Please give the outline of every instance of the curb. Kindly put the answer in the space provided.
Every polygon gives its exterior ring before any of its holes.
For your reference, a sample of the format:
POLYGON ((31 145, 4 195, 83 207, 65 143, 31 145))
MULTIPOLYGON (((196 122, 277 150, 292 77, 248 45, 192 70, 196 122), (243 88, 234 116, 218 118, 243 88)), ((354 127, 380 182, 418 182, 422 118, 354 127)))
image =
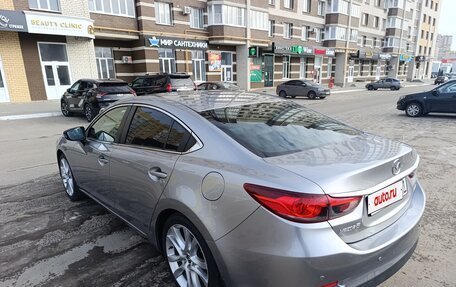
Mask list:
POLYGON ((29 119, 38 118, 51 117, 60 116, 61 114, 61 112, 49 112, 45 113, 40 113, 30 114, 14 115, 4 116, 0 116, 0 121, 14 120, 29 119))

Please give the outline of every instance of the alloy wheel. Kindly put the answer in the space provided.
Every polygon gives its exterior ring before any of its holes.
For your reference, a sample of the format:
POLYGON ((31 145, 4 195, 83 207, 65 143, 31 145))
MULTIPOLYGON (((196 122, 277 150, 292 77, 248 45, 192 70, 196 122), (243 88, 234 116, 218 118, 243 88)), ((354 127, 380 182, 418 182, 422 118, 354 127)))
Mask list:
POLYGON ((91 108, 87 103, 84 110, 85 111, 85 115, 87 120, 90 121, 92 120, 92 110, 91 108))
POLYGON ((60 160, 60 173, 64 187, 66 192, 70 197, 73 196, 74 192, 74 182, 71 170, 67 161, 63 156, 60 160))
POLYGON ((416 104, 412 104, 408 105, 406 110, 408 115, 412 117, 418 116, 419 115, 421 111, 421 107, 416 104))
POLYGON ((69 108, 66 102, 64 101, 62 101, 61 104, 61 109, 62 113, 64 116, 68 116, 69 114, 69 108))
POLYGON ((199 287, 204 286, 208 286, 208 269, 206 260, 202 249, 197 239, 189 229, 182 225, 178 224, 174 224, 167 231, 165 247, 166 249, 166 254, 171 271, 176 281, 181 287, 192 286, 199 287))

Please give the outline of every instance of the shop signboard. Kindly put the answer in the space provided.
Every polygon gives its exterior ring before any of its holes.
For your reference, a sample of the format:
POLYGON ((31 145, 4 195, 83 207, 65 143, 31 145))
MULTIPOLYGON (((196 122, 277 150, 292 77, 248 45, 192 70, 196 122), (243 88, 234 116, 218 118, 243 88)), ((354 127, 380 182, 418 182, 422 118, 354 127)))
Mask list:
POLYGON ((335 50, 333 49, 326 49, 326 56, 334 57, 335 55, 335 50))
POLYGON ((385 60, 389 60, 391 59, 391 55, 389 54, 384 53, 380 53, 378 57, 380 58, 378 59, 385 60))
POLYGON ((53 14, 28 11, 24 11, 27 25, 29 33, 59 35, 90 38, 94 39, 95 37, 93 24, 93 20, 86 18, 77 17, 62 15, 57 15, 53 14))
POLYGON ((326 49, 316 49, 315 47, 314 51, 315 55, 326 55, 326 49))
POLYGON ((262 80, 262 74, 261 63, 255 63, 254 59, 250 59, 250 82, 255 83, 261 82, 262 80))
POLYGON ((222 60, 221 53, 219 52, 212 52, 212 51, 208 53, 208 66, 209 71, 221 71, 221 58, 222 60))
POLYGON ((281 54, 294 54, 298 55, 305 54, 313 54, 313 49, 311 48, 299 45, 294 45, 286 47, 279 46, 275 46, 274 44, 274 53, 281 54))
POLYGON ((405 62, 411 62, 413 58, 413 56, 405 54, 400 54, 399 60, 405 62))
POLYGON ((424 62, 426 59, 426 57, 424 56, 416 56, 415 61, 418 62, 424 62))
POLYGON ((189 40, 185 40, 174 38, 160 37, 152 36, 154 37, 147 36, 146 38, 145 36, 146 46, 152 47, 163 48, 172 48, 176 49, 180 48, 187 49, 204 49, 204 50, 208 48, 208 42, 206 41, 189 40))
POLYGON ((0 10, 0 31, 10 31, 23 32, 27 32, 27 24, 25 16, 23 12, 19 11, 4 10, 0 10))

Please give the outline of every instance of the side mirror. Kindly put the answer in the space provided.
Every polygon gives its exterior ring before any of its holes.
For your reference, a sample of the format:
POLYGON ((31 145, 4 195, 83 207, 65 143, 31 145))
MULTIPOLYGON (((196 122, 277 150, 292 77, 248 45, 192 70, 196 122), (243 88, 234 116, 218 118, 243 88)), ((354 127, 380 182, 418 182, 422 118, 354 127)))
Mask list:
POLYGON ((432 95, 435 96, 439 96, 439 94, 438 90, 434 89, 433 91, 432 89, 432 95))
POLYGON ((131 87, 132 87, 132 83, 128 83, 128 86, 131 87))
POLYGON ((306 87, 308 85, 306 83, 302 83, 301 86, 306 87))
POLYGON ((63 134, 65 138, 66 139, 70 141, 83 141, 86 139, 85 128, 81 126, 82 127, 78 127, 70 129, 64 131, 63 134))
POLYGON ((71 88, 68 88, 66 91, 69 93, 71 93, 71 88))

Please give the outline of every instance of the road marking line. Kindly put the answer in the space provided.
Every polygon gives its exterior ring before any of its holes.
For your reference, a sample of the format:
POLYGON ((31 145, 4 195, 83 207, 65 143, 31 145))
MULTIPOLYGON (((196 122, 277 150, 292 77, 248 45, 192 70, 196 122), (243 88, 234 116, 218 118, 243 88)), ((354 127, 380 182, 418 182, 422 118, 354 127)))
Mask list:
POLYGON ((49 112, 47 113, 40 113, 30 114, 14 115, 4 116, 0 116, 0 120, 13 120, 30 119, 35 118, 52 117, 61 115, 61 112, 49 112))

